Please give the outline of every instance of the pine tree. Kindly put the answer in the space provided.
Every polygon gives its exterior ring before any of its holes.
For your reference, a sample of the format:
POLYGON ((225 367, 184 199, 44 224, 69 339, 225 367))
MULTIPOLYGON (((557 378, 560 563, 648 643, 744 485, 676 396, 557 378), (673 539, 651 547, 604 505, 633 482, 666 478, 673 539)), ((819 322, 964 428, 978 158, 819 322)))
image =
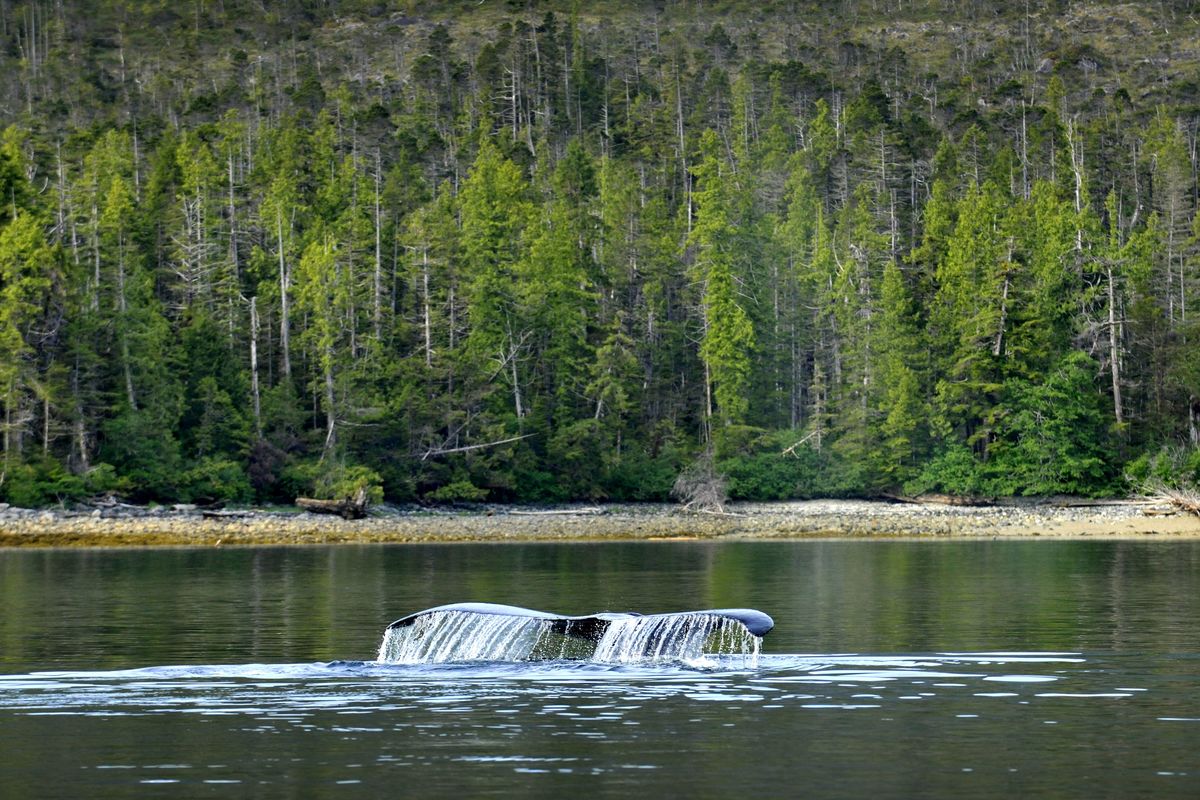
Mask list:
POLYGON ((990 431, 991 412, 1003 379, 1000 368, 1010 325, 1010 294, 1016 266, 1012 259, 1012 243, 1003 225, 1006 202, 1000 190, 992 184, 971 187, 959 203, 956 225, 936 274, 938 286, 929 321, 931 346, 937 372, 936 399, 938 435, 945 441, 963 440, 985 454, 990 431))
POLYGON ((343 323, 349 300, 349 286, 336 241, 331 233, 318 230, 304 250, 296 271, 296 287, 297 309, 306 313, 309 321, 302 338, 313 350, 318 370, 312 377, 311 391, 319 398, 325 424, 321 451, 322 459, 336 457, 338 441, 338 430, 345 401, 343 387, 338 385, 345 365, 341 358, 346 330, 343 323))
POLYGON ((546 205, 540 231, 533 237, 527 256, 519 266, 521 296, 517 300, 532 328, 531 356, 540 373, 538 392, 551 420, 566 420, 587 410, 578 407, 587 373, 587 366, 593 359, 590 331, 599 322, 596 284, 598 269, 593 257, 599 231, 591 206, 596 193, 595 175, 589 157, 575 142, 557 166, 552 181, 554 199, 546 205))
POLYGON ((1077 248, 1077 235, 1080 222, 1069 201, 1057 199, 1054 187, 1042 180, 1033 185, 1028 209, 1020 218, 1021 226, 1013 225, 1014 235, 1028 262, 1023 284, 1015 294, 1014 329, 1006 348, 1009 359, 1014 362, 1007 370, 1035 376, 1043 374, 1071 349, 1073 319, 1082 303, 1080 277, 1082 254, 1077 248))
POLYGON ((875 439, 878 396, 884 388, 880 383, 879 360, 881 346, 879 320, 882 273, 889 257, 888 237, 881 229, 878 217, 878 196, 873 182, 863 182, 855 191, 852 204, 845 207, 839 216, 838 233, 833 252, 836 265, 830 296, 838 326, 840 366, 836 391, 839 436, 838 451, 848 463, 865 464, 877 446, 875 439))
POLYGON ((706 373, 706 418, 718 417, 722 426, 744 423, 749 408, 751 357, 756 337, 751 322, 742 306, 734 269, 736 239, 730 216, 733 210, 728 174, 723 174, 716 133, 710 130, 703 135, 701 145, 702 159, 693 171, 699 187, 696 193, 696 222, 688 241, 696 248, 696 263, 693 269, 701 288, 702 332, 700 350, 706 373))
POLYGON ((880 311, 877 333, 878 349, 879 412, 882 418, 879 427, 878 471, 883 481, 894 486, 911 478, 924 455, 924 419, 925 399, 921 387, 924 382, 921 370, 921 338, 902 273, 897 264, 890 262, 884 268, 880 293, 880 311))
MULTIPOLYGON (((46 240, 44 225, 32 211, 16 208, 12 217, 0 225, 0 394, 3 398, 2 440, 3 458, 0 472, 6 472, 13 464, 22 461, 23 438, 33 417, 32 400, 40 382, 35 358, 37 354, 32 341, 32 326, 43 308, 53 284, 52 277, 57 270, 58 255, 46 240)), ((11 196, 18 195, 15 186, 11 196)))
POLYGON ((505 159, 489 140, 484 139, 460 195, 465 299, 470 324, 466 343, 476 376, 493 376, 508 384, 513 418, 520 421, 528 412, 525 360, 533 333, 517 280, 517 270, 526 248, 525 231, 531 212, 527 184, 520 170, 512 161, 505 159))

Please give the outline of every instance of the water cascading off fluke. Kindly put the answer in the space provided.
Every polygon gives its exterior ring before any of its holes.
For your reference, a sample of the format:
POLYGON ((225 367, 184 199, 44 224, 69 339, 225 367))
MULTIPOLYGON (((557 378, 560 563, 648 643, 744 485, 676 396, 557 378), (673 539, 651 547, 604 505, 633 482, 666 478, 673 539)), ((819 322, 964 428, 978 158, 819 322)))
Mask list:
POLYGON ((386 628, 378 653, 378 662, 408 664, 471 661, 521 661, 567 659, 615 663, 694 659, 713 654, 758 655, 763 636, 774 627, 771 617, 754 609, 718 609, 646 615, 629 612, 605 612, 581 616, 567 616, 512 606, 484 603, 457 603, 428 609, 396 620, 386 628))

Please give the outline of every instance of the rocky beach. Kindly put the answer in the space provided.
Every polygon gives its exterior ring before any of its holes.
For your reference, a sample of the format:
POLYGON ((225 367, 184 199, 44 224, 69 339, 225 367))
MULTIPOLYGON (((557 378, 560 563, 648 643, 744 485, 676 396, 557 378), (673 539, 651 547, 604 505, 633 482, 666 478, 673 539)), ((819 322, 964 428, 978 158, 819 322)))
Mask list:
POLYGON ((376 507, 366 519, 352 520, 288 509, 203 510, 188 506, 142 507, 119 504, 91 509, 59 510, 0 509, 0 547, 234 546, 351 543, 400 543, 710 539, 885 538, 889 539, 1038 538, 1155 539, 1200 538, 1200 516, 1179 511, 1165 501, 1141 500, 1095 502, 1068 500, 977 506, 854 500, 820 500, 729 505, 724 513, 691 512, 666 504, 537 507, 489 506, 447 509, 376 507))

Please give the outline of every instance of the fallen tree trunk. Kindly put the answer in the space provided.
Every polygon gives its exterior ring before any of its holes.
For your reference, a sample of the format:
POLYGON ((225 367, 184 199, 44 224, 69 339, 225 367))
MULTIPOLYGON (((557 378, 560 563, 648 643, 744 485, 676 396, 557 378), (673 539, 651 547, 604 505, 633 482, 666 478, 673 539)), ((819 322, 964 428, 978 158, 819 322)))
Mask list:
POLYGON ((895 502, 910 504, 931 504, 971 507, 993 505, 995 499, 966 496, 939 494, 924 494, 913 497, 880 492, 879 497, 895 502))
POLYGON ((566 516, 599 514, 603 513, 603 509, 596 507, 585 507, 587 508, 563 509, 534 511, 526 510, 512 510, 507 513, 512 515, 523 516, 554 516, 559 515, 566 516))
POLYGON ((298 497, 295 502, 297 506, 309 512, 339 515, 348 520, 361 519, 366 516, 368 501, 366 488, 361 488, 351 497, 347 497, 337 500, 332 500, 298 497))
POLYGON ((251 516, 250 511, 238 510, 206 509, 200 511, 202 518, 217 519, 224 519, 245 518, 251 516))
POLYGON ((1153 505, 1162 501, 1153 499, 1143 498, 1131 499, 1076 499, 1059 501, 1048 504, 1058 508, 1118 507, 1129 506, 1140 506, 1153 505))

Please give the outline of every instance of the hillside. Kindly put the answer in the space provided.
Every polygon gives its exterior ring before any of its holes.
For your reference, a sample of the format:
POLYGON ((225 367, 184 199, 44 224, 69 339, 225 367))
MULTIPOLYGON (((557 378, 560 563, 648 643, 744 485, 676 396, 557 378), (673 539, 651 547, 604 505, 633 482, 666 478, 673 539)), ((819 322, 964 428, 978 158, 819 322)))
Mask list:
POLYGON ((1193 3, 770 2, 249 2, 5 2, 0 14, 0 330, 3 454, 0 500, 35 506, 113 492, 138 500, 268 502, 308 494, 336 497, 360 485, 400 501, 623 499, 783 498, 933 491, 968 495, 1111 494, 1157 483, 1187 488, 1200 479, 1200 238, 1196 146, 1200 120, 1200 9, 1193 3))

